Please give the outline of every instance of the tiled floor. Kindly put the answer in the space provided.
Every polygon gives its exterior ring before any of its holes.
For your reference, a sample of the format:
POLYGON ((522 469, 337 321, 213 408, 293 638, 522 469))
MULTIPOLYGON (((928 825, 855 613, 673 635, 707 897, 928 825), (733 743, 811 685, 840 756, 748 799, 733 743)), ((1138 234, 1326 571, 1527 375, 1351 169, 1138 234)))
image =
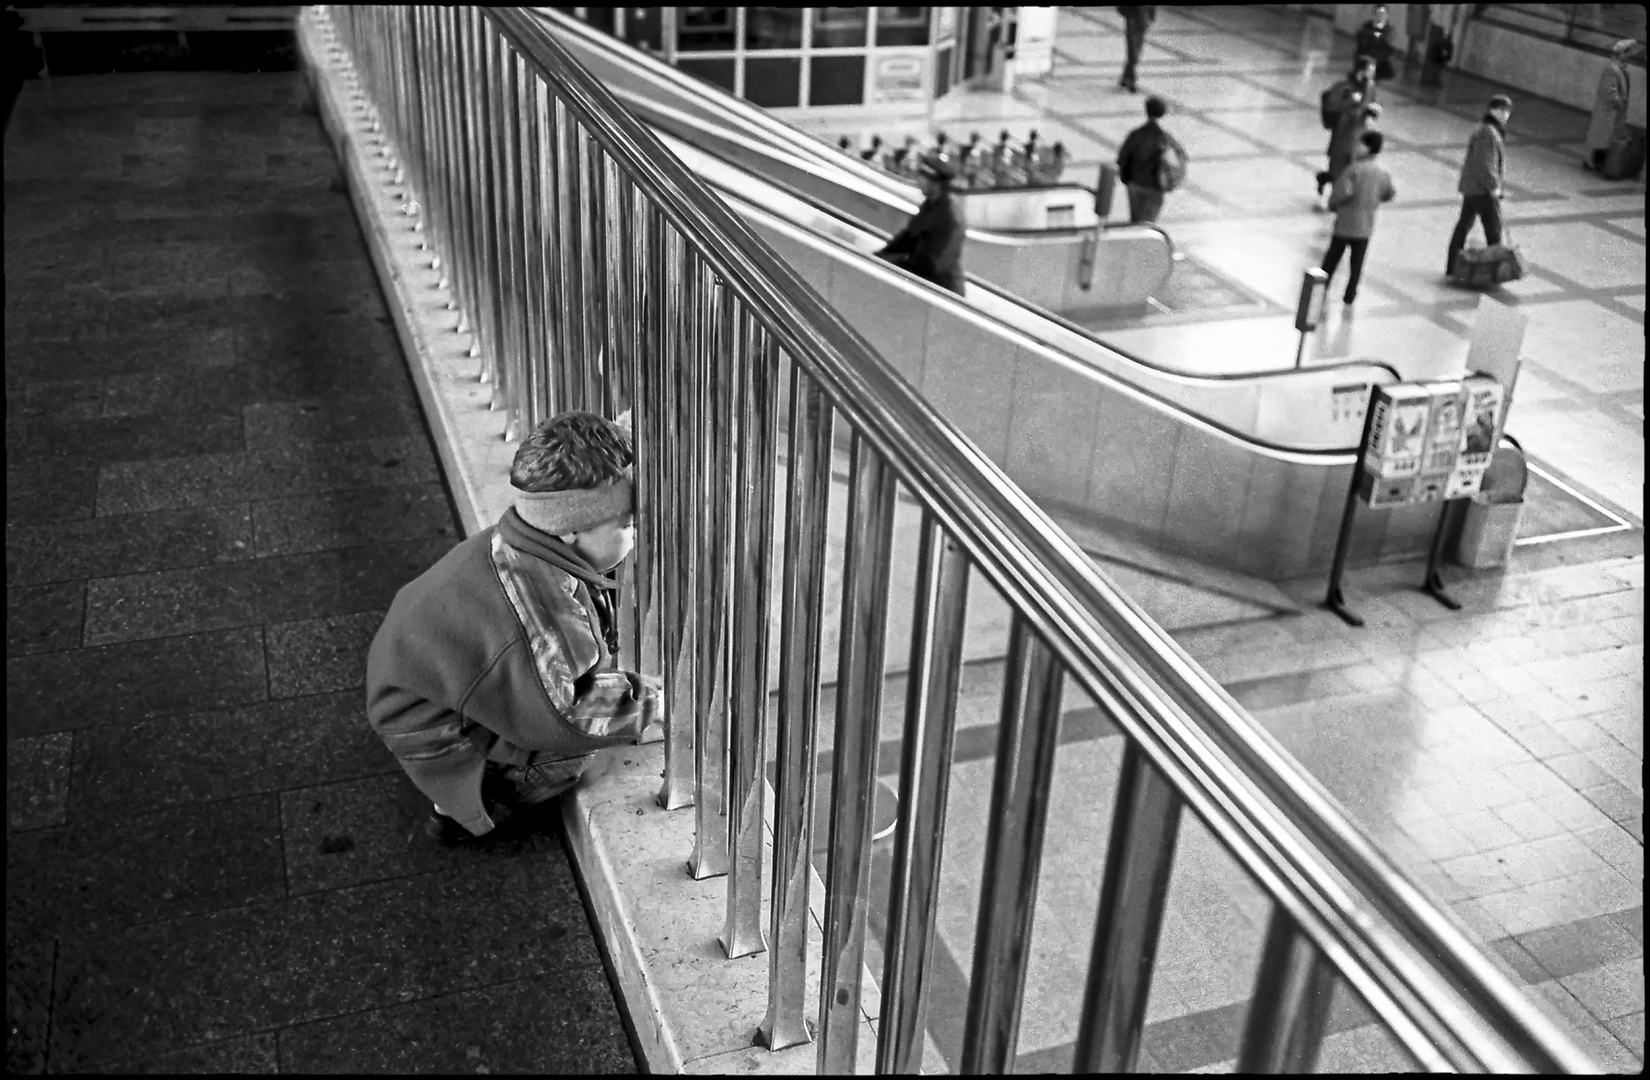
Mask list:
POLYGON ((389 317, 318 120, 303 113, 300 75, 92 75, 27 83, 6 135, 7 821, 6 912, 8 1071, 297 1072, 632 1072, 636 1067, 568 859, 557 836, 512 841, 491 852, 445 852, 409 838, 425 808, 363 719, 365 647, 394 591, 452 546, 456 522, 389 317))
MULTIPOLYGON (((1282 608, 1237 607, 1155 565, 1144 571, 1101 559, 1130 591, 1607 1070, 1636 1073, 1643 1061, 1643 549, 1644 183, 1608 184, 1577 167, 1585 115, 1548 102, 1520 100, 1510 128, 1508 217, 1531 274, 1498 296, 1530 317, 1511 429, 1551 477, 1614 508, 1633 527, 1621 533, 1520 546, 1509 572, 1448 571, 1463 611, 1451 613, 1415 589, 1421 569, 1412 562, 1357 572, 1349 583, 1367 628, 1355 631, 1319 608, 1322 580, 1284 582, 1282 608)), ((1301 271, 1322 257, 1330 220, 1313 209, 1312 175, 1324 150, 1316 94, 1348 65, 1351 43, 1293 12, 1232 8, 1160 8, 1141 66, 1141 89, 1171 100, 1167 123, 1193 154, 1187 189, 1169 196, 1163 220, 1181 251, 1268 301, 1260 312, 1160 315, 1104 328, 1102 337, 1165 363, 1218 353, 1221 367, 1293 363, 1291 316, 1301 271)), ((1454 185, 1462 147, 1487 97, 1501 88, 1451 72, 1442 91, 1423 91, 1409 75, 1382 90, 1388 162, 1400 195, 1381 215, 1356 314, 1336 311, 1309 347, 1308 357, 1381 357, 1413 377, 1465 354, 1477 298, 1442 281, 1443 249, 1459 205, 1454 185)), ((1228 859, 1195 827, 1182 843, 1141 1061, 1159 1071, 1230 1071, 1251 987, 1266 908, 1228 859)), ((1082 700, 1068 700, 1020 1044, 1020 1070, 1067 1069, 1119 740, 1082 700)), ((1079 134, 1071 173, 1086 180, 1138 121, 1141 98, 1115 89, 1123 48, 1120 19, 1111 8, 1062 9, 1052 77, 1018 81, 1011 110, 996 93, 959 93, 935 107, 934 129, 1079 134)), ((942 1058, 956 1066, 993 749, 987 740, 960 740, 947 841, 940 956, 929 1023, 942 1058)), ((1413 1065, 1355 1004, 1341 1001, 1318 1067, 1323 1071, 1413 1070, 1413 1065)), ((963 715, 990 724, 1000 673, 983 661, 965 681, 963 715)), ((885 718, 884 782, 897 772, 898 707, 885 718)), ((928 123, 886 124, 878 133, 928 137, 928 123)), ((844 131, 824 120, 797 125, 833 139, 844 131)))

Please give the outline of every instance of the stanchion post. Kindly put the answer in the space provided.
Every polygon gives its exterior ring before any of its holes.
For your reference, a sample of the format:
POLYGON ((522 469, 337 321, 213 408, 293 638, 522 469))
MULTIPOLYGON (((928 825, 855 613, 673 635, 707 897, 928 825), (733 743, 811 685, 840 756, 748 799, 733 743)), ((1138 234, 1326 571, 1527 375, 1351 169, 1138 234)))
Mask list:
POLYGON ((1318 300, 1327 291, 1328 275, 1320 268, 1315 267, 1304 270, 1294 324, 1300 336, 1294 368, 1301 368, 1307 335, 1317 328, 1322 305, 1318 300))
MULTIPOLYGON (((1371 385, 1369 401, 1366 405, 1364 426, 1359 441, 1357 458, 1354 462, 1331 568, 1327 592, 1323 605, 1353 627, 1363 627, 1364 620, 1347 608, 1342 587, 1342 575, 1351 537, 1357 499, 1357 487, 1373 424, 1375 398, 1379 387, 1371 385)), ((1321 278, 1325 276, 1320 269, 1308 270, 1307 275, 1315 273, 1321 278)), ((1307 285, 1303 279, 1303 304, 1307 297, 1307 285)))
POLYGON ((1455 508, 1462 500, 1444 501, 1433 536, 1422 590, 1450 610, 1461 610, 1462 604, 1443 591, 1445 587, 1440 570, 1440 564, 1448 522, 1455 508))

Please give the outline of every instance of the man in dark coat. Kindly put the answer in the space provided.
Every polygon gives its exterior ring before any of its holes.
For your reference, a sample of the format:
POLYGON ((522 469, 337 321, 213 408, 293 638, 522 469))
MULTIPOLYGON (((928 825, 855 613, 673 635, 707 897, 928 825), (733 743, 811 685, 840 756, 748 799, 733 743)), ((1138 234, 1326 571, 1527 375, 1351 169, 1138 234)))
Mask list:
POLYGON ((1463 199, 1460 215, 1450 241, 1446 264, 1446 277, 1454 266, 1456 255, 1462 250, 1474 224, 1481 219, 1486 241, 1491 247, 1500 244, 1502 239, 1501 200, 1504 192, 1505 128, 1512 112, 1512 100, 1505 95, 1497 94, 1490 101, 1482 122, 1471 136, 1458 181, 1458 190, 1463 199))
POLYGON ((1156 6, 1121 6, 1116 8, 1125 20, 1126 63, 1118 86, 1137 93, 1136 70, 1148 28, 1155 19, 1156 6))
POLYGON ((1162 99, 1152 95, 1145 103, 1147 122, 1130 132, 1119 149, 1117 161, 1118 179, 1128 190, 1131 223, 1154 223, 1161 211, 1165 195, 1162 167, 1166 150, 1179 155, 1183 164, 1187 159, 1186 152, 1179 142, 1157 123, 1166 114, 1167 106, 1162 99))
POLYGON ((919 165, 916 173, 925 199, 911 220, 876 254, 897 266, 959 295, 964 294, 964 276, 961 259, 966 229, 949 187, 955 176, 955 168, 948 162, 928 156, 919 165))
POLYGON ((1333 184, 1340 174, 1355 158, 1360 141, 1369 121, 1379 117, 1381 108, 1376 99, 1375 60, 1360 54, 1343 84, 1337 87, 1340 106, 1327 148, 1328 168, 1317 174, 1318 195, 1322 195, 1325 187, 1333 184))

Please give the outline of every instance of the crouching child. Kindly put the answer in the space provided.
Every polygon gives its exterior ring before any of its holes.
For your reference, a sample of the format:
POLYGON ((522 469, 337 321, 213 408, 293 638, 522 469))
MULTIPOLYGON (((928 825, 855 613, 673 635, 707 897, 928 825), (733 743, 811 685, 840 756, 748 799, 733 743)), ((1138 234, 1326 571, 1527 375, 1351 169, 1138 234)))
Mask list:
POLYGON ((515 813, 544 803, 571 787, 599 749, 634 742, 660 714, 658 682, 619 667, 615 580, 607 575, 629 555, 635 541, 631 438, 623 427, 589 412, 565 412, 540 423, 515 454, 510 475, 515 501, 499 522, 464 541, 398 592, 369 649, 366 680, 368 721, 420 791, 434 803, 428 831, 447 843, 484 835, 515 813))

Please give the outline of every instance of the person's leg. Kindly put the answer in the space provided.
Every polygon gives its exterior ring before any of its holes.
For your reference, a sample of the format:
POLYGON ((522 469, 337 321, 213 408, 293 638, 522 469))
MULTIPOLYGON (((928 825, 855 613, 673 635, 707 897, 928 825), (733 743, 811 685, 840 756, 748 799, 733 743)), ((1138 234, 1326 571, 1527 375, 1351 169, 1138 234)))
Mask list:
POLYGON ((1447 258, 1446 275, 1452 270, 1456 254, 1464 248, 1466 239, 1478 217, 1478 209, 1475 196, 1464 196, 1459 217, 1450 241, 1447 258))
POLYGON ((1343 298, 1344 303, 1349 304, 1354 302, 1361 279, 1361 275, 1368 244, 1368 238, 1353 238, 1348 240, 1350 251, 1349 280, 1343 298))
POLYGON ((1144 202, 1143 195, 1145 190, 1138 185, 1130 183, 1126 185, 1129 204, 1129 219, 1131 224, 1137 224, 1143 222, 1144 202))
POLYGON ((1120 85, 1132 90, 1136 87, 1137 77, 1137 64, 1142 50, 1145 33, 1143 26, 1131 21, 1126 25, 1125 39, 1126 43, 1126 61, 1120 85))
POLYGON ((1487 244, 1493 246, 1502 243, 1503 231, 1500 210, 1500 200, 1492 195, 1478 196, 1479 201, 1478 212, 1482 221, 1487 244))
POLYGON ((1160 214, 1163 205, 1165 192, 1148 189, 1142 189, 1141 223, 1155 223, 1160 214))
POLYGON ((1327 279, 1332 280, 1338 268, 1341 258, 1347 247, 1347 239, 1339 235, 1332 235, 1329 247, 1322 263, 1321 268, 1327 279))

